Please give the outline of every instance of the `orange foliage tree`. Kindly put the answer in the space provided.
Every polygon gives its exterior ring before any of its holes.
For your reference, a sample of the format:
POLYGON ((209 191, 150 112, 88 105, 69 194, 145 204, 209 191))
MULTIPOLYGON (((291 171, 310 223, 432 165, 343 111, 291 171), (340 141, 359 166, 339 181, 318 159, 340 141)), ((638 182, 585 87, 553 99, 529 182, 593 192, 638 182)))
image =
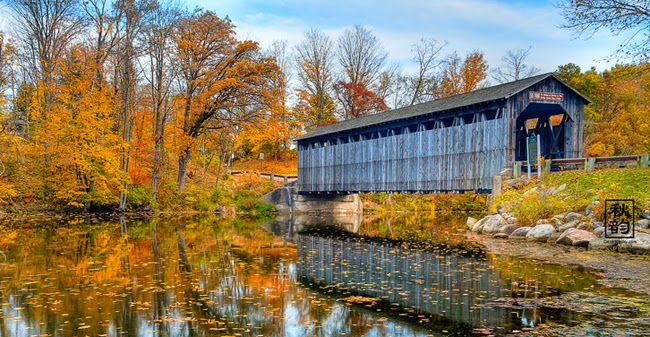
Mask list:
POLYGON ((57 74, 60 79, 47 88, 40 86, 35 90, 30 108, 30 118, 37 126, 32 137, 39 140, 32 149, 32 153, 42 153, 44 149, 36 144, 50 144, 45 153, 50 159, 50 164, 43 167, 46 185, 50 187, 55 199, 73 207, 84 207, 88 209, 92 203, 101 204, 117 201, 116 191, 123 174, 119 169, 119 149, 122 143, 112 130, 113 123, 110 117, 113 111, 112 98, 108 90, 98 90, 98 86, 93 85, 96 64, 93 55, 82 46, 77 46, 68 53, 57 74), (46 93, 53 96, 46 115, 42 102, 46 93))
POLYGON ((197 140, 206 127, 221 128, 237 124, 249 122, 259 117, 260 109, 253 108, 265 105, 268 97, 267 87, 269 78, 275 76, 277 69, 273 59, 261 56, 257 43, 250 41, 237 41, 231 20, 220 18, 211 12, 198 10, 192 15, 179 22, 176 38, 178 53, 178 63, 183 90, 179 97, 185 103, 179 121, 183 137, 178 154, 178 174, 177 185, 179 190, 184 190, 187 167, 197 140))
POLYGON ((487 72, 488 66, 481 51, 475 51, 468 54, 464 61, 454 52, 445 63, 442 72, 442 78, 438 98, 442 98, 472 91, 479 88, 487 77, 487 72))
POLYGON ((361 117, 388 110, 388 108, 383 99, 379 97, 373 92, 367 89, 363 83, 357 83, 340 81, 333 85, 342 108, 342 113, 341 118, 344 120, 361 117))
POLYGON ((580 67, 570 63, 559 67, 556 73, 559 77, 591 99, 593 103, 585 108, 584 154, 588 156, 609 156, 650 153, 650 86, 650 66, 647 62, 638 64, 616 65, 609 70, 599 73, 593 68, 585 72, 581 71, 580 67))

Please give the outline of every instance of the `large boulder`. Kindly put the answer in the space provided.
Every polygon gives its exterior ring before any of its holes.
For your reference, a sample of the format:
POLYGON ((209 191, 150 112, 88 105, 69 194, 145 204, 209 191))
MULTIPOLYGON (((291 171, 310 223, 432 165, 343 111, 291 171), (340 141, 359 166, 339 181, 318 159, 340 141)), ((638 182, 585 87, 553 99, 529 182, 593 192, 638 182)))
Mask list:
POLYGON ((556 244, 557 239, 563 234, 559 232, 555 232, 547 239, 547 243, 552 244, 556 244))
POLYGON ((533 228, 531 227, 525 226, 527 227, 522 227, 518 228, 511 233, 509 237, 509 239, 525 239, 528 232, 533 228))
POLYGON ((509 225, 504 226, 499 229, 499 233, 504 233, 508 235, 509 235, 516 230, 519 226, 511 224, 507 224, 509 225))
POLYGON ((646 210, 642 212, 641 217, 645 219, 650 219, 650 210, 646 210))
POLYGON ((557 231, 554 226, 550 224, 541 224, 536 226, 529 230, 526 236, 526 241, 541 242, 546 242, 551 235, 557 231))
POLYGON ((467 222, 466 220, 466 225, 467 225, 469 230, 471 230, 476 222, 477 224, 478 220, 472 217, 468 217, 467 222))
POLYGON ((603 234, 605 230, 605 227, 596 227, 593 232, 594 232, 594 233, 597 237, 601 237, 603 234))
POLYGON ((493 234, 498 233, 500 228, 507 225, 507 221, 499 214, 496 214, 486 221, 482 228, 481 233, 486 234, 493 234))
POLYGON ((619 252, 625 252, 639 254, 650 254, 650 234, 642 232, 636 232, 634 239, 621 240, 618 245, 619 252))
POLYGON ((585 216, 593 216, 595 213, 595 211, 594 211, 597 206, 600 205, 600 201, 597 200, 592 202, 585 208, 584 213, 585 216))
POLYGON ((590 231, 594 229, 588 224, 584 222, 582 222, 575 228, 583 230, 588 230, 590 231))
POLYGON ((565 222, 569 222, 581 219, 582 215, 578 213, 574 212, 570 212, 565 215, 564 220, 565 222))
POLYGON ((484 225, 491 217, 492 216, 487 216, 479 220, 474 224, 472 228, 471 227, 472 232, 480 233, 484 225))
POLYGON ((569 222, 559 227, 558 226, 558 231, 561 232, 563 232, 567 230, 568 229, 577 227, 580 223, 580 220, 576 220, 569 222))
POLYGON ((529 182, 526 176, 522 176, 520 177, 508 180, 505 183, 506 186, 509 187, 519 188, 524 186, 528 184, 529 182))
POLYGON ((594 238, 596 239, 591 240, 588 245, 588 250, 614 250, 617 246, 619 242, 618 240, 612 239, 598 238, 594 238))
POLYGON ((591 232, 574 228, 570 228, 565 231, 560 235, 556 241, 557 244, 561 244, 573 246, 587 247, 590 241, 596 238, 595 234, 591 232))
POLYGON ((650 228, 650 220, 648 219, 643 219, 636 221, 635 224, 634 223, 635 229, 646 229, 650 228))
POLYGON ((531 195, 535 193, 539 193, 540 188, 538 187, 540 186, 536 186, 521 194, 525 197, 531 195))

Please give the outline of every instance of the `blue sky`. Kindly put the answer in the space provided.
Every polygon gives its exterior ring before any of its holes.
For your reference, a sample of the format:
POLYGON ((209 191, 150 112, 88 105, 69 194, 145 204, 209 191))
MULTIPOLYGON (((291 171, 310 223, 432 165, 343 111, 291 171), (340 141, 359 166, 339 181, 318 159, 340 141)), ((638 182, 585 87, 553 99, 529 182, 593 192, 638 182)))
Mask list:
POLYGON ((569 31, 559 28, 563 20, 559 9, 554 5, 557 1, 493 0, 312 0, 308 1, 290 0, 220 0, 208 3, 190 0, 192 4, 214 11, 220 16, 229 16, 235 24, 239 37, 259 41, 264 48, 277 39, 285 39, 292 45, 298 43, 307 29, 318 28, 335 40, 342 31, 356 24, 362 25, 372 30, 382 41, 384 47, 389 53, 389 62, 400 64, 406 72, 416 69, 411 62, 411 46, 423 37, 432 37, 440 41, 449 41, 448 52, 457 51, 462 55, 476 49, 483 51, 491 68, 497 66, 506 50, 533 47, 527 63, 539 67, 543 72, 554 71, 558 65, 573 62, 585 69, 594 66, 600 70, 608 69, 612 65, 605 59, 616 50, 623 39, 606 33, 599 34, 588 40, 574 38, 569 31))

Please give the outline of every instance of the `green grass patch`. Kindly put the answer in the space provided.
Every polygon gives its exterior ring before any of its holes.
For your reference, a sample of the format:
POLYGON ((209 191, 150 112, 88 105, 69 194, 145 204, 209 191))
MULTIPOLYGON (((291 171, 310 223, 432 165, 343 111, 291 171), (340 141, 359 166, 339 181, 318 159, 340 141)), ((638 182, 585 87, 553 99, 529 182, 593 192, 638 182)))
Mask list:
POLYGON ((534 224, 540 219, 549 218, 554 215, 569 211, 581 212, 594 201, 601 201, 594 209, 596 218, 601 221, 604 217, 604 202, 608 199, 634 199, 638 212, 648 208, 650 199, 650 169, 640 169, 626 168, 624 169, 604 169, 588 173, 583 171, 566 171, 553 173, 522 188, 507 188, 504 193, 496 198, 492 211, 496 211, 497 205, 501 205, 509 212, 519 219, 521 224, 528 225, 534 224), (559 192, 549 193, 563 185, 567 185, 565 189, 559 192))

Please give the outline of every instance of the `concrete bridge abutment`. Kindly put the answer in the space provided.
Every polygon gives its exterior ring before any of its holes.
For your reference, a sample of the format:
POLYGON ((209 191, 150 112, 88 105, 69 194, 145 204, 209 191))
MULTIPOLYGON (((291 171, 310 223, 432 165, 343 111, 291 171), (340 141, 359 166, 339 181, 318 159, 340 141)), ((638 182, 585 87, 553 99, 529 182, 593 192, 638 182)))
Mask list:
POLYGON ((299 194, 295 192, 295 188, 284 186, 273 191, 262 197, 261 201, 275 205, 276 209, 279 213, 296 213, 325 214, 359 214, 363 213, 363 204, 358 194, 299 194))

